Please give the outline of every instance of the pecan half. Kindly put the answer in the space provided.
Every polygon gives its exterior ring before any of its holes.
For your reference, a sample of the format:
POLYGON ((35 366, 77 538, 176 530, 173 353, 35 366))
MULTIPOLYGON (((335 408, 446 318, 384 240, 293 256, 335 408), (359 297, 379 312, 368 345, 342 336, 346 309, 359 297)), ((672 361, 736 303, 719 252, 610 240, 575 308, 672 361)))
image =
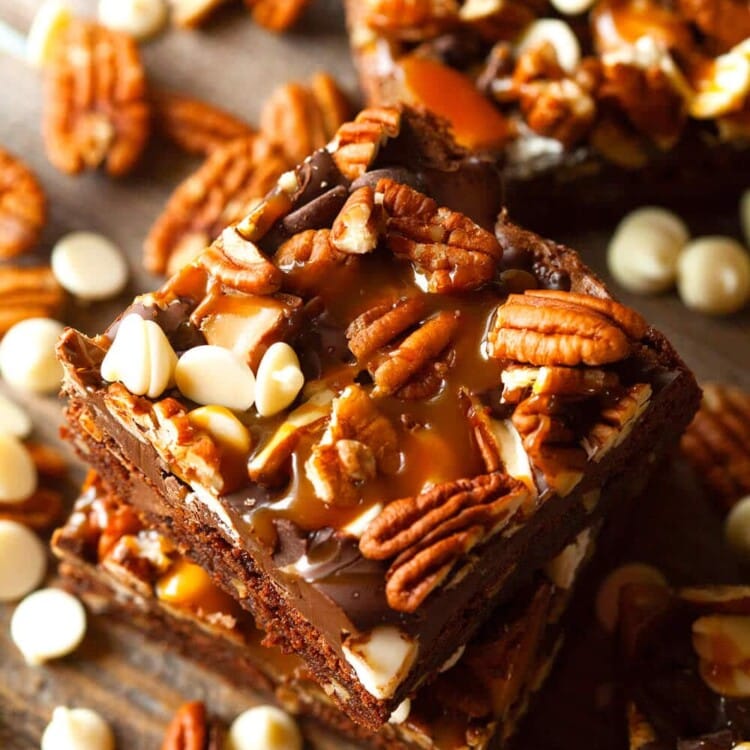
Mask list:
POLYGON ((18 267, 14 266, 0 266, 0 337, 13 325, 22 320, 35 317, 57 317, 61 312, 65 299, 65 294, 55 278, 49 266, 18 267))
POLYGON ((705 384, 701 407, 683 437, 681 445, 682 451, 694 468, 697 474, 723 510, 729 510, 735 502, 745 495, 750 494, 750 395, 736 387, 714 383, 705 384))
POLYGON ((456 562, 472 548, 507 526, 530 498, 530 494, 523 484, 504 474, 496 472, 471 479, 464 479, 439 485, 416 497, 397 500, 387 505, 369 526, 360 540, 360 550, 366 558, 381 560, 395 558, 387 573, 386 593, 389 606, 398 611, 413 612, 447 577, 456 562))
POLYGON ((401 114, 397 108, 368 108, 359 113, 353 121, 345 122, 337 131, 333 140, 334 150, 332 156, 340 171, 350 180, 355 180, 363 174, 374 160, 381 146, 390 138, 394 138, 399 134, 401 126, 401 114))
POLYGON ((291 164, 299 163, 316 150, 326 145, 341 125, 349 119, 351 108, 345 96, 334 79, 326 73, 318 73, 313 77, 309 86, 296 83, 288 83, 277 88, 266 101, 260 114, 260 127, 262 135, 283 153, 291 164))
POLYGON ((32 248, 37 242, 42 228, 46 220, 46 198, 41 186, 32 172, 24 163, 0 147, 0 259, 7 259, 21 254, 32 248))
POLYGON ((310 0, 245 0, 245 4, 252 13, 253 20, 260 25, 269 30, 277 32, 283 31, 294 25, 308 5, 310 0))
POLYGON ((246 138, 254 135, 253 130, 249 125, 227 112, 203 101, 172 92, 159 91, 153 94, 151 99, 155 124, 174 143, 187 152, 206 156, 220 147, 239 138, 246 138))
POLYGON ((645 334, 647 326, 638 314, 614 301, 577 293, 545 290, 529 290, 523 295, 510 295, 505 304, 499 307, 487 337, 491 355, 497 358, 543 366, 574 366, 582 364, 597 366, 623 360, 631 354, 632 340, 640 340, 645 334))
POLYGON ((331 243, 342 252, 352 254, 364 254, 373 251, 377 245, 381 229, 380 215, 374 201, 374 194, 372 188, 368 186, 362 186, 351 194, 332 225, 331 234, 331 243))
POLYGON ((386 214, 386 243, 397 256, 409 258, 416 270, 426 276, 428 291, 438 293, 465 291, 478 288, 492 279, 502 252, 496 238, 463 214, 438 206, 434 200, 407 186, 388 179, 380 179, 375 191, 382 196, 382 204, 386 214))
POLYGON ((160 750, 206 750, 208 737, 208 721, 204 704, 199 701, 193 701, 182 705, 175 714, 168 727, 160 750))
POLYGON ((254 204, 274 186, 278 177, 291 166, 282 153, 262 138, 251 137, 235 140, 214 150, 202 166, 175 189, 163 212, 151 228, 144 244, 144 266, 153 273, 174 273, 192 260, 214 240, 225 227, 242 218, 254 204))
POLYGON ((111 176, 124 175, 135 166, 147 142, 150 124, 150 108, 147 101, 145 75, 135 41, 126 34, 110 30, 92 23, 74 19, 62 34, 47 68, 43 125, 43 135, 48 158, 58 169, 71 174, 103 165, 111 176))

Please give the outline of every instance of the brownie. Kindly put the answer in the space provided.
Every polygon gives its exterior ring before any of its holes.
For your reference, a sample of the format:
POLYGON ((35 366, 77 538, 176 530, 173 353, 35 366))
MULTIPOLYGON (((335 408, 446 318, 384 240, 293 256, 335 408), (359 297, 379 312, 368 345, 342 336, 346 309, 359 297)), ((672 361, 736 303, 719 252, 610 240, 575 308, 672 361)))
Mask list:
POLYGON ((674 591, 664 586, 631 584, 623 588, 620 600, 620 637, 625 706, 631 750, 731 750, 750 739, 750 687, 747 656, 750 645, 750 586, 695 586, 674 591))
POLYGON ((479 749, 501 745, 513 732, 533 693, 540 689, 564 637, 563 618, 582 564, 591 558, 597 528, 588 530, 577 546, 549 565, 509 606, 497 609, 473 642, 456 653, 433 685, 423 687, 413 698, 402 722, 385 724, 374 736, 339 712, 299 658, 261 644, 262 633, 255 626, 251 616, 200 575, 169 539, 148 527, 141 513, 115 496, 92 471, 67 522, 53 536, 52 549, 60 559, 61 584, 79 594, 94 612, 107 614, 138 628, 147 636, 177 650, 263 700, 274 700, 304 721, 309 720, 348 739, 373 748, 450 748, 470 745, 479 749))
POLYGON ((745 188, 744 176, 750 163, 750 113, 747 94, 725 95, 720 106, 706 109, 695 95, 712 61, 720 55, 745 57, 750 20, 746 2, 727 0, 711 3, 626 0, 595 0, 585 12, 566 17, 544 2, 426 2, 408 11, 390 0, 346 0, 351 46, 368 106, 388 106, 398 102, 419 103, 453 120, 461 140, 494 153, 502 167, 507 186, 507 202, 514 215, 534 228, 554 226, 587 206, 595 209, 588 222, 615 220, 630 208, 645 203, 668 204, 676 209, 705 208, 704 199, 722 206, 745 188), (523 38, 539 20, 567 25, 567 32, 554 29, 561 43, 557 48, 543 45, 544 31, 534 45, 523 38), (707 172, 716 177, 710 196, 701 188, 707 172))
MULTIPOLYGON (((573 251, 513 225, 500 210, 500 190, 494 165, 457 146, 436 118, 407 108, 367 110, 341 128, 333 142, 279 180, 277 188, 252 212, 156 292, 138 298, 105 333, 92 339, 69 329, 59 347, 68 397, 68 434, 80 452, 113 487, 179 544, 254 616, 269 642, 302 657, 325 688, 354 720, 374 731, 480 629, 493 610, 529 583, 535 571, 628 496, 676 440, 698 406, 699 391, 693 377, 665 338, 633 311, 617 303, 573 251), (175 353, 190 359, 206 344, 231 349, 260 374, 268 347, 286 341, 298 356, 305 386, 290 407, 261 418, 255 408, 207 416, 167 379, 150 399, 102 376, 104 355, 117 350, 121 321, 135 322, 168 340, 175 353), (240 443, 210 429, 228 421, 246 437, 240 443), (618 479, 618 492, 601 490, 618 479)), ((222 372, 207 371, 192 384, 203 391, 223 382, 222 372)), ((144 361, 144 348, 127 351, 128 366, 144 361)), ((167 374, 167 356, 145 371, 167 374)))

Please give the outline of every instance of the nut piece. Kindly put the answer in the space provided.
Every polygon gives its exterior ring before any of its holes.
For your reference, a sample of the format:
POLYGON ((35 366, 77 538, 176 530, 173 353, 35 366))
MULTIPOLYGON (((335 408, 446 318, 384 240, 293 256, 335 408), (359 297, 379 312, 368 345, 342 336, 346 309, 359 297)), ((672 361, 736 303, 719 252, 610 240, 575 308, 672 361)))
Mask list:
POLYGON ((728 510, 742 497, 750 493, 750 395, 733 386, 710 383, 705 385, 701 407, 683 437, 681 445, 684 454, 693 466, 697 475, 710 491, 723 510, 728 510))
POLYGON ((15 601, 25 596, 35 589, 43 580, 47 567, 47 552, 39 538, 25 526, 15 521, 0 519, 0 602, 15 601))
POLYGON ((723 51, 741 43, 750 36, 750 18, 746 3, 742 0, 678 0, 677 7, 684 17, 693 23, 708 37, 717 44, 717 51, 723 51))
POLYGON ((369 0, 364 4, 367 9, 364 21, 370 28, 411 39, 430 38, 457 21, 459 8, 456 0, 369 0))
POLYGON ((38 393, 49 393, 59 389, 62 378, 62 367, 55 355, 55 348, 58 340, 64 329, 59 322, 45 318, 29 318, 13 325, 0 343, 0 371, 7 382, 22 390, 38 393))
POLYGON ((381 146, 390 138, 394 138, 399 134, 401 125, 401 114, 397 108, 370 108, 361 111, 353 121, 344 123, 337 131, 329 150, 333 149, 332 156, 337 166, 344 176, 353 181, 362 176, 374 160, 381 146))
POLYGON ((493 357, 536 365, 597 366, 625 359, 631 352, 631 339, 640 340, 645 334, 647 326, 638 314, 614 301, 577 293, 540 290, 529 290, 523 295, 511 294, 505 304, 499 307, 488 336, 489 350, 493 357))
POLYGON ((87 22, 73 20, 56 45, 47 71, 43 133, 46 151, 51 162, 62 171, 74 174, 86 168, 94 168, 104 165, 111 176, 123 175, 132 169, 139 158, 147 141, 150 121, 150 112, 146 97, 145 77, 135 41, 130 37, 87 22))
POLYGON ((161 750, 206 750, 206 743, 208 736, 208 730, 205 706, 201 701, 194 701, 183 704, 174 715, 167 729, 162 743, 161 750))
POLYGON ((572 74, 578 66, 581 58, 581 50, 578 40, 570 26, 563 20, 551 18, 542 18, 534 21, 526 27, 516 43, 516 56, 521 57, 526 51, 545 43, 549 43, 554 48, 557 60, 564 71, 572 74))
POLYGON ((750 617, 730 614, 714 614, 700 617, 693 623, 692 630, 693 647, 699 658, 699 668, 701 676, 710 689, 721 695, 734 698, 746 698, 750 696, 750 676, 747 665, 750 658, 750 617))
POLYGON ((253 130, 249 125, 227 112, 206 102, 171 92, 160 91, 153 94, 151 99, 155 124, 166 136, 186 152, 207 156, 216 150, 238 139, 253 137, 253 130))
POLYGON ((46 220, 46 198, 41 186, 34 175, 23 162, 17 159, 0 147, 0 259, 7 259, 21 254, 34 247, 46 220))
POLYGON ((309 0, 245 0, 245 4, 252 12, 253 20, 260 25, 274 32, 281 32, 291 27, 299 18, 309 3, 309 0))
POLYGON ((281 152, 262 138, 250 137, 235 140, 214 150, 199 170, 180 184, 174 191, 161 215, 151 228, 144 244, 144 266, 153 273, 173 273, 191 261, 213 241, 224 228, 242 218, 258 200, 272 188, 280 175, 289 169, 290 164, 281 152))
POLYGON ((32 318, 53 318, 59 314, 63 306, 65 298, 64 292, 56 280, 52 271, 48 266, 22 266, 0 265, 0 337, 19 322, 32 318))
POLYGON ((50 723, 46 727, 41 740, 41 750, 109 750, 115 750, 115 740, 112 730, 105 720, 95 711, 85 708, 70 708, 59 706, 54 709, 50 723))
POLYGON ((464 215, 443 207, 439 208, 434 200, 407 186, 388 179, 380 179, 375 192, 382 196, 382 204, 387 216, 386 225, 386 242, 395 255, 410 259, 416 271, 426 276, 428 292, 445 293, 475 289, 487 283, 494 275, 497 262, 503 253, 495 237, 464 215))
POLYGON ((471 480, 464 479, 439 485, 416 497, 397 500, 389 504, 371 524, 360 540, 360 550, 364 556, 373 559, 395 558, 387 573, 386 595, 390 607, 398 611, 414 612, 433 590, 442 584, 457 561, 471 549, 506 527, 532 496, 522 483, 504 474, 495 472, 471 480))
POLYGON ((607 632, 614 632, 619 618, 619 609, 620 593, 624 586, 634 584, 646 584, 667 587, 666 577, 658 569, 644 563, 632 562, 621 566, 610 572, 601 584, 596 597, 595 608, 597 619, 607 632))
POLYGON ((332 227, 330 236, 332 245, 341 252, 352 254, 362 254, 372 252, 377 245, 380 233, 378 214, 374 200, 374 194, 371 187, 363 186, 351 194, 335 220, 332 227))

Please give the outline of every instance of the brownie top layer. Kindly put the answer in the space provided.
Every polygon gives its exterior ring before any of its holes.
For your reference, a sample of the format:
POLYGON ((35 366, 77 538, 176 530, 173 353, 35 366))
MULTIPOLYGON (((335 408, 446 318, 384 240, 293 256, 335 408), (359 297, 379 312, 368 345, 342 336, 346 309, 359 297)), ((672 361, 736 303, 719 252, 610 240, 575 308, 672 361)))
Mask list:
MULTIPOLYGON (((596 493, 622 452, 627 437, 665 387, 684 376, 688 412, 698 395, 693 380, 667 342, 634 312, 615 302, 573 252, 514 226, 499 212, 501 191, 494 166, 456 147, 437 120, 408 109, 368 110, 341 128, 333 142, 280 179, 277 188, 250 214, 156 292, 139 297, 105 333, 91 340, 71 330, 59 346, 69 394, 94 404, 122 451, 157 484, 170 475, 180 481, 182 500, 251 556, 259 568, 285 590, 285 596, 333 641, 358 673, 374 634, 399 655, 398 679, 457 613, 487 608, 519 562, 499 555, 509 541, 556 498, 596 493)), ((369 692, 386 698, 399 680, 370 677, 369 692)))

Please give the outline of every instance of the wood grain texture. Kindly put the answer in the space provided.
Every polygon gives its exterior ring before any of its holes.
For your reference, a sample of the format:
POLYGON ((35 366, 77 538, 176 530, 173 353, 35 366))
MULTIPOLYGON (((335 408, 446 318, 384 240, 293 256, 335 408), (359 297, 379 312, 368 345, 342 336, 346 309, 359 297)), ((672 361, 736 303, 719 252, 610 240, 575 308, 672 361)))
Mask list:
MULTIPOLYGON (((101 711, 115 726, 119 750, 157 749, 168 718, 182 700, 204 698, 211 709, 228 719, 251 703, 249 697, 238 693, 220 679, 144 640, 136 631, 97 619, 82 648, 73 656, 39 669, 27 668, 8 637, 11 606, 0 606, 0 750, 31 750, 38 747, 40 735, 55 704, 86 705, 101 711)), ((140 269, 141 242, 174 186, 200 163, 161 143, 152 146, 134 174, 116 182, 96 173, 74 178, 55 172, 45 160, 40 137, 41 81, 38 73, 19 61, 0 54, 0 144, 23 157, 38 174, 50 198, 51 215, 40 250, 46 253, 57 238, 68 231, 84 229, 104 232, 123 247, 132 268, 132 284, 119 300, 88 306, 70 306, 65 321, 92 333, 107 323, 135 293, 153 288, 158 281, 140 269)), ((261 102, 277 84, 290 79, 304 80, 317 68, 334 72, 348 90, 355 91, 355 76, 349 60, 340 4, 332 0, 317 0, 294 33, 277 37, 254 26, 240 4, 223 9, 201 32, 171 31, 143 48, 149 79, 156 85, 204 98, 256 123, 261 102)), ((624 299, 665 331, 700 377, 727 380, 750 388, 750 311, 720 322, 687 311, 674 295, 649 299, 621 295, 624 299)), ((654 498, 667 494, 670 500, 645 506, 642 527, 649 530, 647 550, 637 549, 631 554, 669 561, 678 580, 732 576, 732 565, 721 549, 718 524, 698 498, 685 505, 682 493, 655 491, 654 498), (706 563, 696 569, 692 561, 699 556, 706 563)), ((569 648, 540 712, 533 716, 524 746, 538 750, 571 747, 577 731, 588 731, 590 712, 564 712, 567 722, 560 718, 561 695, 569 694, 570 680, 590 692, 605 679, 600 671, 581 669, 580 655, 593 643, 597 654, 607 653, 607 643, 596 642, 596 634, 584 633, 569 648), (545 726, 545 719, 567 724, 560 732, 532 731, 545 726)), ((585 229, 589 217, 571 217, 569 228, 555 238, 580 249, 586 260, 603 275, 607 231, 585 229)), ((32 410, 39 438, 55 441, 61 418, 58 400, 12 394, 32 410)), ((694 232, 739 234, 735 196, 727 196, 725 215, 685 217, 694 232)), ((27 29, 38 0, 0 0, 0 17, 22 30, 27 29)), ((95 0, 74 2, 81 13, 94 14, 95 0)), ((681 484, 670 473, 661 479, 671 489, 681 484)), ((596 747, 611 747, 609 736, 596 747)), ((84 469, 78 465, 73 474, 80 478, 84 469)))

